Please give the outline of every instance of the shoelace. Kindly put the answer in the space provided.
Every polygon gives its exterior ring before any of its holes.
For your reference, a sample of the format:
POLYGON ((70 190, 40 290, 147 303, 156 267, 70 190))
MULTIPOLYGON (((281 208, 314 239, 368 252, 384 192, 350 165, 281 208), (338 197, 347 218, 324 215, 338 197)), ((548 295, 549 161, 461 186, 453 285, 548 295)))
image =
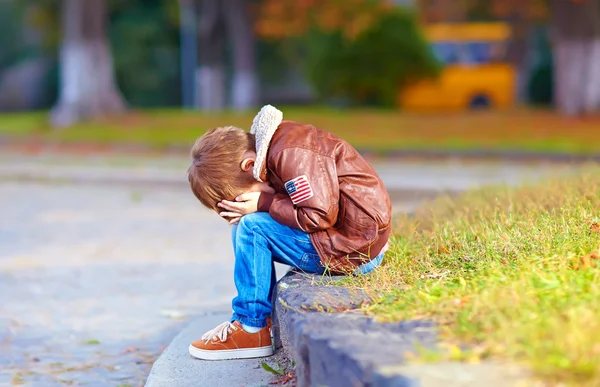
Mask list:
POLYGON ((202 340, 205 340, 205 343, 208 344, 210 340, 220 340, 221 342, 225 342, 229 334, 231 334, 238 329, 235 325, 228 321, 226 321, 215 328, 209 331, 202 336, 202 340))

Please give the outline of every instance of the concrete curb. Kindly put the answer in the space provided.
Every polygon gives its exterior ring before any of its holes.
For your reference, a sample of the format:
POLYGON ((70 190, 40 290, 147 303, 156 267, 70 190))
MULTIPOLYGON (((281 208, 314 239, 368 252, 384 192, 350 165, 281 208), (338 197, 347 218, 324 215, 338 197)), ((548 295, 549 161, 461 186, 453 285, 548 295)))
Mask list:
POLYGON ((477 364, 446 362, 420 364, 416 363, 407 364, 405 355, 416 351, 416 346, 435 349, 437 341, 437 330, 432 322, 419 320, 390 323, 379 323, 352 310, 370 300, 364 292, 330 285, 335 278, 320 278, 291 272, 279 281, 276 291, 274 316, 276 339, 296 363, 297 386, 334 387, 458 387, 477 386, 496 387, 532 385, 529 371, 515 365, 488 361, 477 364))
POLYGON ((382 387, 418 385, 417 380, 396 373, 382 372, 390 367, 403 365, 406 352, 414 351, 416 344, 430 348, 436 343, 436 332, 432 323, 425 321, 410 321, 392 324, 377 323, 372 319, 351 311, 370 299, 363 291, 327 285, 336 278, 320 278, 291 272, 278 283, 276 292, 274 318, 277 334, 276 339, 296 362, 297 386, 325 386, 332 387, 363 386, 382 387))

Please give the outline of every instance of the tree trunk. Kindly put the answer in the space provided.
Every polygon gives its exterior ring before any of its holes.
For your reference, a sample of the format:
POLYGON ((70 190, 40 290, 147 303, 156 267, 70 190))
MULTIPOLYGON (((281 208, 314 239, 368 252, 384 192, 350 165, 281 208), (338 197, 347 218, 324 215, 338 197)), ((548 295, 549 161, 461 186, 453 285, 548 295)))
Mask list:
POLYGON ((202 0, 199 5, 198 36, 198 52, 199 56, 198 61, 200 65, 196 73, 197 95, 197 99, 200 109, 210 111, 221 110, 225 108, 226 104, 226 95, 224 65, 224 49, 225 35, 226 31, 223 22, 221 12, 222 7, 220 1, 208 0, 202 0))
POLYGON ((116 85, 112 58, 106 36, 107 13, 105 0, 63 0, 62 9, 62 42, 60 52, 60 88, 58 101, 51 113, 51 123, 56 127, 65 127, 80 121, 102 117, 108 115, 120 113, 125 110, 125 103, 116 85))
POLYGON ((449 22, 464 22, 467 18, 467 8, 468 3, 464 1, 450 0, 415 0, 414 2, 422 21, 426 23, 449 22))
POLYGON ((255 68, 255 59, 254 36, 251 17, 246 0, 222 0, 225 10, 225 18, 230 38, 232 39, 234 56, 234 76, 232 84, 232 105, 235 110, 243 110, 252 108, 256 106, 258 102, 258 85, 255 68))
POLYGON ((555 103, 558 110, 566 116, 574 116, 594 112, 600 108, 600 2, 592 0, 552 0, 551 9, 553 22, 555 103))
POLYGON ((197 107, 196 82, 197 60, 198 60, 197 53, 198 46, 197 41, 197 27, 196 8, 194 0, 179 0, 180 22, 181 78, 182 103, 183 107, 192 109, 197 107))
POLYGON ((527 58, 529 42, 529 37, 531 33, 532 24, 517 10, 513 10, 506 20, 510 24, 512 31, 512 36, 508 48, 507 59, 514 67, 516 71, 516 82, 515 95, 517 103, 523 103, 526 99, 526 90, 528 82, 527 75, 529 69, 528 67, 527 58))
POLYGON ((234 76, 231 85, 231 105, 234 110, 243 110, 254 107, 257 103, 258 85, 255 68, 254 36, 247 0, 201 0, 199 8, 198 35, 199 68, 197 72, 198 98, 200 108, 206 110, 220 110, 226 106, 227 95, 225 85, 224 54, 227 37, 232 42, 233 50, 234 76))

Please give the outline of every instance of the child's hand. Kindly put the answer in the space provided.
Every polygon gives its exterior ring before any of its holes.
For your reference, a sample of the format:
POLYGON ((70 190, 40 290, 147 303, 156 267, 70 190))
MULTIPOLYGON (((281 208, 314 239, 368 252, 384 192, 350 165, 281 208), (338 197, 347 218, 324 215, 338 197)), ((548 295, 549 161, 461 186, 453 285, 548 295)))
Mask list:
POLYGON ((252 213, 257 211, 258 206, 258 202, 261 192, 249 192, 240 195, 237 197, 235 202, 224 200, 217 204, 218 206, 226 210, 219 213, 219 215, 225 218, 229 218, 229 224, 236 224, 242 216, 252 213))

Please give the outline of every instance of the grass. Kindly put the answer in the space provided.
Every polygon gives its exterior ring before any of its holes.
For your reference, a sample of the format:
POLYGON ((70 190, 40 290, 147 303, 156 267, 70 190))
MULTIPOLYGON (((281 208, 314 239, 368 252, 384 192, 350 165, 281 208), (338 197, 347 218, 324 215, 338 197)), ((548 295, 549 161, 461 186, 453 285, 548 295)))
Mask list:
POLYGON ((404 319, 432 319, 439 324, 442 343, 437 359, 476 361, 490 358, 523 364, 533 370, 538 377, 546 381, 583 386, 600 386, 600 258, 600 166, 587 166, 578 175, 517 188, 498 187, 469 192, 457 199, 442 198, 399 221, 395 229, 396 237, 385 265, 369 277, 349 280, 345 285, 364 287, 378 293, 378 300, 366 308, 365 312, 385 321, 396 321, 404 319))
MULTIPOLYGON (((404 149, 485 150, 503 150, 586 154, 600 154, 600 117, 565 120, 548 111, 526 110, 496 111, 438 115, 418 115, 389 110, 337 110, 325 108, 295 108, 282 108, 287 119, 310 123, 339 135, 357 147, 380 151, 404 149)), ((124 116, 101 121, 84 123, 62 130, 53 130, 48 126, 45 112, 0 114, 0 136, 12 139, 43 141, 59 143, 127 144, 141 144, 158 150, 174 146, 190 147, 197 136, 201 135, 208 128, 225 125, 234 125, 248 129, 256 112, 205 114, 175 110, 151 110, 147 111, 134 111, 124 116)))

